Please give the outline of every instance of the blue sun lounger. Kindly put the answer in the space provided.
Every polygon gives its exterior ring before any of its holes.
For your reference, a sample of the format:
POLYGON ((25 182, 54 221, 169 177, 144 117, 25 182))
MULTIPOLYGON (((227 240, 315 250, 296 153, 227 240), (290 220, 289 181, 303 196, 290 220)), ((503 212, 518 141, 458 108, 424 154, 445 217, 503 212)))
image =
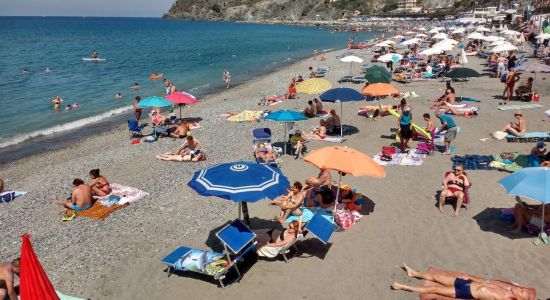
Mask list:
POLYGON ((167 266, 167 270, 170 275, 176 271, 185 271, 198 273, 210 276, 219 281, 221 288, 225 287, 224 280, 228 272, 233 268, 239 277, 234 281, 238 282, 242 276, 237 264, 238 262, 243 261, 246 254, 255 251, 255 240, 256 234, 247 227, 247 226, 237 219, 224 227, 216 233, 216 237, 223 243, 225 249, 223 253, 208 251, 181 246, 162 259, 161 263, 167 266))
POLYGON ((325 214, 317 212, 310 218, 304 228, 304 234, 297 237, 294 242, 286 246, 279 250, 279 254, 282 255, 287 264, 291 259, 287 256, 289 253, 292 247, 297 254, 298 250, 295 244, 296 242, 304 240, 306 235, 309 233, 313 234, 314 236, 326 245, 335 229, 336 226, 333 221, 328 220, 325 214))

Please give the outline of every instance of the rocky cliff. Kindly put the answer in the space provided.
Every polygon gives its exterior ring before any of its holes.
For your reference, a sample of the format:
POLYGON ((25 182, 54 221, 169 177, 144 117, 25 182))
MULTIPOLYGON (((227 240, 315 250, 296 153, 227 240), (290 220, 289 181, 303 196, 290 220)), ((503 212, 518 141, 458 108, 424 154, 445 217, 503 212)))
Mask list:
MULTIPOLYGON (((374 13, 388 12, 397 8, 397 0, 269 0, 204 0, 200 1, 192 0, 177 0, 164 17, 199 20, 222 20, 251 22, 274 21, 324 20, 335 19, 359 13, 363 15, 374 13)), ((449 9, 451 13, 469 9, 472 2, 477 2, 479 6, 485 6, 497 0, 417 0, 418 6, 435 9, 449 9)))

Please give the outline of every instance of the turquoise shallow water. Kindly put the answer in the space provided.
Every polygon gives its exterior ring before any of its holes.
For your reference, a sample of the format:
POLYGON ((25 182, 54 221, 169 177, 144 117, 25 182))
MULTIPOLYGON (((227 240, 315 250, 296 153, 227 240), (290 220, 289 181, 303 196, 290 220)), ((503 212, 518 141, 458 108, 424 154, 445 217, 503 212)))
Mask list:
MULTIPOLYGON (((313 49, 325 50, 345 47, 349 33, 330 33, 327 28, 209 22, 199 22, 168 20, 153 18, 79 18, 1 17, 0 22, 0 111, 0 148, 37 137, 61 132, 108 118, 112 115, 121 113, 128 109, 135 95, 147 96, 162 95, 162 82, 148 80, 149 74, 162 71, 177 87, 200 96, 221 87, 223 69, 230 69, 233 83, 237 83, 309 55, 313 49), (54 111, 47 99, 60 95, 67 103, 79 102, 80 108, 69 111, 54 111), (81 58, 89 56, 93 49, 97 49, 104 62, 83 62, 81 58), (128 87, 135 82, 139 82, 142 88, 136 92, 128 87), (121 101, 116 101, 114 95, 120 91, 124 96, 121 101), (44 71, 46 67, 53 69, 49 74, 44 71), (28 69, 28 74, 22 75, 22 69, 28 69)), ((358 40, 370 39, 373 34, 365 33, 358 36, 358 40)))

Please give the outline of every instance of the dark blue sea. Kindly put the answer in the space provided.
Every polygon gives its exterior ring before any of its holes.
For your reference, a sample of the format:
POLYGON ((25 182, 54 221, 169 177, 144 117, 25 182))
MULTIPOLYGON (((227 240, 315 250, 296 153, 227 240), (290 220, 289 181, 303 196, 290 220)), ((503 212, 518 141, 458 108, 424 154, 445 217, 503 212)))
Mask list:
MULTIPOLYGON (((345 47, 351 33, 330 33, 330 28, 227 23, 223 22, 199 22, 150 18, 93 18, 71 17, 0 17, 0 148, 91 125, 128 112, 134 96, 164 95, 162 81, 153 81, 148 78, 151 73, 164 72, 169 80, 174 82, 179 90, 184 90, 201 97, 218 89, 223 85, 222 74, 224 69, 230 69, 233 85, 310 55, 315 48, 324 51, 345 47), (78 109, 54 111, 48 99, 58 96, 64 99, 64 105, 76 102, 80 105, 78 109), (84 62, 81 58, 88 57, 95 48, 105 61, 100 62, 84 62), (142 87, 138 91, 129 88, 135 81, 142 87), (122 100, 114 99, 117 92, 124 94, 122 100), (23 74, 22 69, 28 70, 28 74, 23 74), (44 72, 47 67, 52 72, 44 72)), ((371 32, 357 35, 357 41, 372 38, 371 32)))

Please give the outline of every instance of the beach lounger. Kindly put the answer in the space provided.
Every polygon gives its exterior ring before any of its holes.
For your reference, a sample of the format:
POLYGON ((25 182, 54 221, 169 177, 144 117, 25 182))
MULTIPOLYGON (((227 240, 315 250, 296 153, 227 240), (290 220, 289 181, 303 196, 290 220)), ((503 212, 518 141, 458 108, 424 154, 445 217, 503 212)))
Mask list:
POLYGON ((133 120, 128 120, 128 127, 130 138, 134 137, 138 134, 141 136, 143 136, 142 132, 142 128, 139 125, 137 121, 133 120))
POLYGON ((360 84, 366 82, 366 78, 363 76, 357 76, 352 78, 352 82, 356 84, 360 84))
POLYGON ((349 82, 353 82, 353 76, 351 75, 344 75, 346 76, 342 76, 338 81, 340 83, 349 82))
POLYGON ((498 106, 498 109, 502 111, 513 110, 519 110, 537 108, 541 108, 544 106, 536 103, 527 103, 525 104, 520 104, 506 105, 502 105, 498 106))
POLYGON ((546 132, 526 132, 528 133, 524 133, 521 137, 515 136, 510 134, 506 136, 507 141, 510 142, 528 143, 542 141, 550 141, 550 133, 546 132))
POLYGON ((253 155, 257 163, 262 164, 268 164, 273 166, 278 167, 277 162, 274 160, 267 161, 267 162, 260 158, 256 157, 256 148, 260 143, 264 143, 267 148, 271 148, 277 158, 280 154, 275 148, 274 150, 270 143, 271 141, 271 130, 268 128, 257 128, 252 131, 253 139, 253 155))
POLYGON ((255 244, 254 240, 257 235, 238 219, 225 226, 220 231, 216 233, 216 237, 223 243, 225 251, 222 253, 207 251, 181 246, 162 259, 161 263, 167 266, 167 271, 170 275, 176 271, 186 271, 198 273, 210 276, 219 281, 221 288, 225 287, 224 280, 228 272, 233 268, 239 277, 234 281, 238 282, 242 276, 237 264, 244 260, 245 255, 255 251, 255 244))

